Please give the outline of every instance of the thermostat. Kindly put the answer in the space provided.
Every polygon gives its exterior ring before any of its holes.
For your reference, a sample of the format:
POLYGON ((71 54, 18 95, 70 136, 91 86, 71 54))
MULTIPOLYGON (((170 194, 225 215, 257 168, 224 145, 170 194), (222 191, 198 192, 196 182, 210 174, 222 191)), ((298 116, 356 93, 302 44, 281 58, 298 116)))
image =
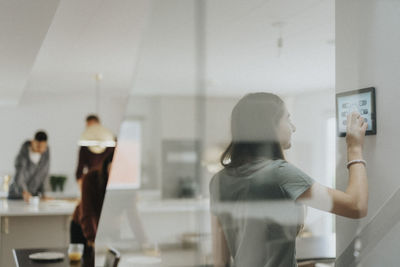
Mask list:
POLYGON ((366 135, 375 135, 377 131, 376 130, 376 111, 375 88, 373 87, 367 88, 345 92, 340 93, 336 94, 337 130, 339 136, 342 137, 346 136, 347 117, 351 112, 356 111, 361 115, 368 124, 366 135))

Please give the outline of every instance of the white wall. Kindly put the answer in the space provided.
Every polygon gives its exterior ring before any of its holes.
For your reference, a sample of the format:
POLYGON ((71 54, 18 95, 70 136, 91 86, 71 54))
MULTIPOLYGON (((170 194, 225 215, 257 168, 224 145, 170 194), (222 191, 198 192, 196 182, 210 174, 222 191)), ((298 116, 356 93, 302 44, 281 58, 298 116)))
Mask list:
MULTIPOLYGON (((397 115, 400 96, 399 84, 400 68, 400 55, 398 51, 400 44, 400 1, 380 0, 356 0, 352 1, 338 0, 336 4, 336 78, 337 92, 368 87, 372 86, 376 87, 377 115, 377 136, 366 136, 364 156, 368 164, 367 168, 369 185, 369 212, 367 218, 360 220, 353 220, 337 217, 337 253, 339 257, 358 232, 365 236, 368 242, 363 244, 363 251, 375 251, 367 257, 363 254, 362 266, 398 266, 399 258, 398 253, 388 250, 389 246, 382 245, 386 238, 381 235, 377 236, 372 233, 377 230, 374 225, 375 216, 381 216, 380 209, 385 205, 385 201, 390 201, 390 196, 400 188, 400 168, 398 152, 399 148, 398 138, 400 134, 399 120, 397 115), (369 232, 362 232, 366 225, 372 221, 369 232), (379 246, 376 246, 380 238, 383 238, 379 246), (392 263, 388 265, 384 264, 384 260, 392 263)), ((337 186, 341 189, 345 188, 348 180, 346 167, 346 147, 344 138, 337 138, 337 186)), ((386 237, 388 241, 392 235, 400 237, 398 229, 386 237)), ((390 221, 395 211, 383 220, 390 221)), ((385 234, 390 230, 386 229, 385 234)))
POLYGON ((332 185, 332 177, 334 173, 327 174, 327 162, 323 161, 327 156, 327 125, 328 119, 335 117, 335 100, 334 89, 297 95, 288 97, 288 108, 291 115, 291 119, 296 127, 296 132, 292 135, 293 141, 292 147, 288 152, 288 156, 295 164, 299 166, 316 180, 328 186, 332 185), (306 153, 307 157, 304 156, 306 153))
MULTIPOLYGON (((332 187, 335 173, 332 161, 335 156, 335 151, 328 147, 334 147, 334 138, 330 140, 330 136, 335 134, 328 127, 328 120, 335 117, 335 104, 334 89, 325 90, 288 96, 286 100, 292 121, 296 127, 296 131, 292 136, 292 148, 286 152, 288 160, 301 169, 316 181, 327 186, 332 187)), ((311 231, 314 235, 326 235, 333 232, 333 218, 331 214, 317 210, 309 207, 306 222, 307 230, 311 231)))
MULTIPOLYGON (((162 140, 166 139, 175 140, 193 140, 200 134, 196 132, 199 121, 196 112, 196 98, 192 96, 132 96, 127 107, 126 118, 136 118, 142 121, 143 129, 143 145, 142 150, 144 173, 142 188, 147 189, 151 188, 156 189, 161 188, 162 179, 161 174, 161 152, 162 140)), ((230 113, 234 105, 238 99, 234 97, 208 97, 206 101, 206 114, 204 114, 206 123, 205 128, 206 147, 216 145, 225 144, 229 142, 230 134, 229 125, 230 113)), ((209 180, 211 174, 204 173, 209 180)), ((208 190, 204 186, 205 193, 208 194, 208 190)), ((203 184, 207 184, 206 180, 203 184)))
MULTIPOLYGON (((0 155, 0 175, 10 174, 14 174, 14 160, 19 150, 21 145, 25 140, 32 139, 35 132, 39 129, 43 129, 48 133, 51 156, 51 161, 50 174, 66 174, 68 177, 66 192, 78 193, 75 181, 75 173, 77 162, 78 147, 77 142, 85 126, 85 117, 90 113, 94 113, 94 99, 89 95, 66 95, 42 93, 31 93, 27 92, 18 106, 12 107, 0 107, 0 125, 2 125, 2 130, 0 133, 0 144, 2 153, 0 155)), ((100 116, 103 124, 109 128, 116 134, 118 134, 120 123, 125 110, 125 100, 121 97, 117 95, 103 95, 100 107, 100 116)))

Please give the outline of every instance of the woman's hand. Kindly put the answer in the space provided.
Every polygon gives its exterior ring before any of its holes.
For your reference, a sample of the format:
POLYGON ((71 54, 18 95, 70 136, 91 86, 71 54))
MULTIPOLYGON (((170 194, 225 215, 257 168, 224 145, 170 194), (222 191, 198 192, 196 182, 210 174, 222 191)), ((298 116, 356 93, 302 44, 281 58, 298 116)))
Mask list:
POLYGON ((365 133, 368 126, 369 125, 365 122, 363 117, 357 112, 353 112, 347 116, 347 127, 346 140, 348 149, 357 149, 361 150, 363 146, 365 133))

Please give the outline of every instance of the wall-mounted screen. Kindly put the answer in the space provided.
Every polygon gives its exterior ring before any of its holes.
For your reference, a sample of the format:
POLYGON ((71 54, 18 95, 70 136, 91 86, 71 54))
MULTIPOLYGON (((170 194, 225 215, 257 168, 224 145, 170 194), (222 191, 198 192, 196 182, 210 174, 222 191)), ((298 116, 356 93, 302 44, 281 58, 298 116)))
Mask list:
POLYGON ((376 112, 375 89, 376 88, 372 87, 340 93, 336 95, 337 126, 338 135, 342 137, 346 135, 347 117, 351 112, 356 111, 360 113, 360 114, 368 124, 366 135, 372 135, 376 134, 376 112))

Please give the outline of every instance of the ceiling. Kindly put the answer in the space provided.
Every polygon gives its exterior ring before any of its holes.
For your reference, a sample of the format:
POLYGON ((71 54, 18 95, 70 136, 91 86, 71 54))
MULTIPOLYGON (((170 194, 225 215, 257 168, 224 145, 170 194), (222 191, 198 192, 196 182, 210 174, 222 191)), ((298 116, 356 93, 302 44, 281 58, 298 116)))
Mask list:
POLYGON ((101 87, 105 90, 123 93, 130 87, 138 50, 147 18, 149 2, 145 0, 126 0, 110 1, 88 0, 83 1, 75 0, 61 0, 53 21, 33 68, 28 90, 42 91, 80 93, 84 91, 92 90, 95 86, 95 79, 96 73, 101 73, 103 77, 101 87))
POLYGON ((16 104, 23 92, 35 61, 52 20, 58 5, 58 1, 39 0, 35 1, 20 1, 22 0, 9 1, 1 0, 0 3, 0 105, 11 105, 16 104))
POLYGON ((101 90, 111 93, 126 95, 130 94, 194 94, 197 89, 196 79, 199 70, 203 70, 206 92, 212 95, 235 95, 256 90, 266 90, 286 93, 334 88, 334 0, 206 0, 205 19, 205 46, 203 51, 204 68, 198 69, 198 29, 195 19, 197 2, 190 0, 84 0, 37 0, 33 1, 11 0, 0 0, 0 41, 0 104, 18 103, 26 92, 34 93, 81 94, 94 91, 96 73, 102 73, 101 90), (277 39, 282 36, 282 48, 278 47, 277 39), (283 27, 277 27, 276 23, 281 23, 283 27))
MULTIPOLYGON (((272 91, 285 94, 307 91, 334 89, 335 66, 334 27, 335 21, 334 0, 217 0, 206 2, 205 59, 205 76, 206 93, 210 95, 238 95, 251 91, 272 91), (277 39, 282 36, 282 46, 279 50, 277 39)), ((132 90, 136 94, 179 94, 196 92, 196 42, 194 17, 196 16, 194 3, 190 1, 160 1, 155 2, 143 43, 132 90)))

